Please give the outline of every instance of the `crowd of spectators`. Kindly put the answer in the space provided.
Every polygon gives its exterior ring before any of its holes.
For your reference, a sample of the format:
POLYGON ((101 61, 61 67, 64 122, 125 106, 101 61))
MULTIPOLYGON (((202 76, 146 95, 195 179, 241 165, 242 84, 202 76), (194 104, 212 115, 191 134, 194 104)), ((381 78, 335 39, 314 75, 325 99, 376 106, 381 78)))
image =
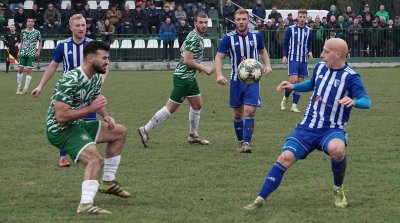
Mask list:
MULTIPOLYGON (((200 1, 205 3, 201 4, 194 0, 183 0, 163 3, 162 1, 142 0, 136 0, 134 6, 125 4, 125 0, 109 0, 109 8, 105 9, 99 4, 96 9, 91 9, 87 0, 72 0, 61 10, 61 0, 36 0, 31 9, 23 8, 25 0, 0 0, 0 25, 3 31, 7 29, 9 19, 13 19, 17 32, 24 28, 27 18, 35 18, 35 28, 41 30, 46 34, 69 34, 68 23, 70 16, 79 13, 87 19, 87 36, 91 38, 101 37, 104 41, 112 43, 116 34, 128 35, 139 34, 157 35, 161 38, 169 39, 163 44, 168 44, 170 39, 178 37, 180 45, 193 26, 195 14, 200 11, 209 12, 213 7, 221 19, 224 30, 228 31, 234 29, 234 14, 239 5, 244 4, 239 0, 225 0, 221 10, 218 0, 200 1), (168 30, 168 35, 162 32, 168 30), (157 7, 154 3, 160 3, 157 7)), ((345 7, 342 13, 334 4, 330 8, 328 14, 324 17, 317 16, 308 18, 307 23, 313 30, 314 55, 319 55, 325 40, 334 37, 345 39, 350 47, 351 56, 357 57, 362 56, 400 56, 400 19, 399 15, 389 15, 384 5, 380 5, 376 12, 370 9, 369 4, 365 4, 363 9, 354 11, 351 6, 345 7)), ((272 6, 271 13, 267 16, 262 0, 254 0, 255 4, 252 10, 252 21, 257 29, 265 32, 271 56, 275 58, 280 57, 280 53, 286 27, 297 23, 290 12, 284 19, 276 6, 272 6)))
MULTIPOLYGON (((400 15, 390 15, 385 9, 385 5, 380 5, 379 9, 375 12, 371 11, 368 2, 361 11, 354 12, 351 6, 347 6, 343 13, 334 5, 331 5, 327 16, 322 18, 318 15, 313 18, 309 15, 306 22, 307 26, 311 27, 313 32, 313 55, 320 55, 325 40, 332 38, 342 38, 347 42, 350 50, 349 57, 393 57, 400 56, 400 15)), ((286 28, 297 23, 296 18, 293 18, 290 12, 287 18, 282 18, 282 16, 278 11, 276 6, 272 6, 272 11, 267 17, 259 12, 261 7, 258 0, 252 11, 254 16, 255 28, 264 32, 265 36, 269 41, 267 42, 270 53, 273 58, 279 58, 286 28)))

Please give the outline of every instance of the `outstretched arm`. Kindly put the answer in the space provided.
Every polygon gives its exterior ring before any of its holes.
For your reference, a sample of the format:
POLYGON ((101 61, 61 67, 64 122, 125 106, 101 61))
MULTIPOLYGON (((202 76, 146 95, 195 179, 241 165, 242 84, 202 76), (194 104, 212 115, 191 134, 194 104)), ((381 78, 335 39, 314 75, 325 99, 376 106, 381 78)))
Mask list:
POLYGON ((38 86, 32 91, 31 95, 34 97, 38 97, 43 88, 52 77, 56 71, 57 67, 58 67, 59 63, 58 63, 53 60, 49 65, 46 70, 38 86))

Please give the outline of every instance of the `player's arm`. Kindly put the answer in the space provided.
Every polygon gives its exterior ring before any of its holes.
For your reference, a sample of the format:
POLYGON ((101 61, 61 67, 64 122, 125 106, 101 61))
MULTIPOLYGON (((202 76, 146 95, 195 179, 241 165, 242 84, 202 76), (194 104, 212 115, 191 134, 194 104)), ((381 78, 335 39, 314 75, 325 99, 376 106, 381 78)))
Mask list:
POLYGON ((100 111, 104 107, 106 106, 107 102, 106 98, 102 95, 98 97, 89 105, 91 106, 84 107, 80 109, 71 109, 70 105, 64 102, 56 100, 54 102, 54 106, 55 116, 58 123, 62 124, 73 121, 78 120, 86 116, 91 113, 100 111))
POLYGON ((22 47, 23 43, 23 39, 21 38, 20 44, 19 44, 17 57, 19 58, 21 54, 22 47))
POLYGON ((38 86, 32 91, 31 95, 35 97, 38 97, 40 93, 44 87, 52 77, 56 71, 56 70, 58 67, 59 63, 58 63, 53 60, 52 60, 45 71, 43 76, 38 86))
POLYGON ((38 41, 39 45, 38 43, 38 48, 35 53, 35 57, 38 58, 40 57, 40 53, 42 48, 42 43, 43 45, 42 39, 39 39, 38 41))
POLYGON ((259 53, 264 63, 264 71, 266 75, 267 76, 272 73, 272 69, 270 61, 269 55, 266 49, 264 48, 260 50, 259 49, 259 53))
POLYGON ((291 28, 287 28, 285 32, 284 43, 283 41, 282 50, 282 63, 285 64, 287 63, 288 51, 288 47, 291 36, 291 28))
POLYGON ((348 95, 352 95, 352 97, 346 96, 339 100, 339 103, 347 107, 353 107, 353 106, 360 109, 369 109, 371 106, 371 101, 365 89, 361 80, 360 76, 358 74, 356 75, 352 75, 352 76, 349 81, 350 83, 350 94, 348 95))
POLYGON ((225 54, 220 52, 217 52, 216 57, 215 55, 214 68, 215 70, 217 83, 222 85, 226 85, 227 81, 228 82, 225 78, 222 73, 222 62, 225 56, 225 54))
POLYGON ((311 29, 310 28, 309 35, 307 41, 307 47, 308 55, 307 53, 308 58, 313 58, 312 49, 312 43, 313 33, 311 29))
POLYGON ((213 72, 213 68, 207 67, 203 65, 196 62, 193 58, 193 53, 185 50, 183 53, 183 63, 192 68, 195 69, 200 70, 198 71, 204 72, 208 75, 211 75, 213 72))

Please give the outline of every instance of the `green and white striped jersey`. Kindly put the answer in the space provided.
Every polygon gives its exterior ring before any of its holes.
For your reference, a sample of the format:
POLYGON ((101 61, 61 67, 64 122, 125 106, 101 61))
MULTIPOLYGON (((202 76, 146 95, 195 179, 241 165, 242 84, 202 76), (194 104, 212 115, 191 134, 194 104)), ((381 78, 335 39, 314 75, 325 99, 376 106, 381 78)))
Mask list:
POLYGON ((28 57, 34 57, 36 52, 38 48, 38 42, 41 38, 41 35, 39 31, 33 28, 30 32, 28 29, 26 29, 22 30, 20 35, 22 44, 21 49, 21 56, 28 57))
MULTIPOLYGON (((184 51, 188 51, 192 53, 193 53, 193 59, 198 63, 200 63, 203 59, 204 46, 203 39, 201 36, 199 36, 195 30, 192 30, 188 35, 185 41, 184 42, 184 51)), ((183 53, 182 51, 180 61, 176 67, 175 70, 174 74, 182 79, 194 79, 197 70, 195 69, 190 67, 183 63, 183 53)))
POLYGON ((101 94, 101 87, 102 85, 101 74, 95 74, 90 80, 82 70, 81 67, 79 67, 70 71, 64 75, 62 77, 58 82, 52 97, 48 111, 47 122, 47 131, 55 133, 65 129, 71 124, 79 122, 81 120, 66 123, 62 124, 57 123, 57 121, 55 117, 54 104, 55 101, 59 101, 67 104, 73 109, 81 109, 85 107, 89 106, 92 101, 101 94))

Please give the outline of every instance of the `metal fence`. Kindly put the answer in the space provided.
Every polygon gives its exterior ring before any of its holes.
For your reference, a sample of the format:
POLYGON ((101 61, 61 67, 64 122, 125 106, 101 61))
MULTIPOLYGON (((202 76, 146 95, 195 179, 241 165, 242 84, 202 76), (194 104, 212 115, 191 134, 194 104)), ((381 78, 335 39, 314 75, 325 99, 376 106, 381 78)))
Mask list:
MULTIPOLYGON (((348 44, 350 50, 348 57, 354 58, 358 61, 371 61, 371 58, 379 58, 385 61, 395 61, 400 62, 400 29, 360 29, 355 32, 352 30, 346 30, 334 33, 336 37, 343 38, 348 44)), ((115 40, 111 46, 110 59, 115 62, 142 61, 155 62, 164 60, 164 50, 162 42, 158 36, 144 35, 116 35, 115 40)), ((279 63, 282 56, 282 47, 285 30, 261 30, 268 51, 273 63, 279 63)), ((204 60, 208 61, 213 60, 223 33, 218 25, 213 31, 208 33, 204 38, 205 51, 204 60)), ((39 62, 50 62, 51 58, 58 41, 69 36, 57 35, 43 35, 44 44, 39 62)), ((333 34, 330 30, 318 29, 313 29, 312 50, 314 57, 318 58, 321 54, 324 41, 333 34)), ((177 38, 173 45, 173 59, 178 60, 180 56, 177 38)), ((6 50, 0 46, 0 54, 1 58, 6 58, 6 50)), ((100 40, 102 38, 97 34, 96 39, 100 40)))

